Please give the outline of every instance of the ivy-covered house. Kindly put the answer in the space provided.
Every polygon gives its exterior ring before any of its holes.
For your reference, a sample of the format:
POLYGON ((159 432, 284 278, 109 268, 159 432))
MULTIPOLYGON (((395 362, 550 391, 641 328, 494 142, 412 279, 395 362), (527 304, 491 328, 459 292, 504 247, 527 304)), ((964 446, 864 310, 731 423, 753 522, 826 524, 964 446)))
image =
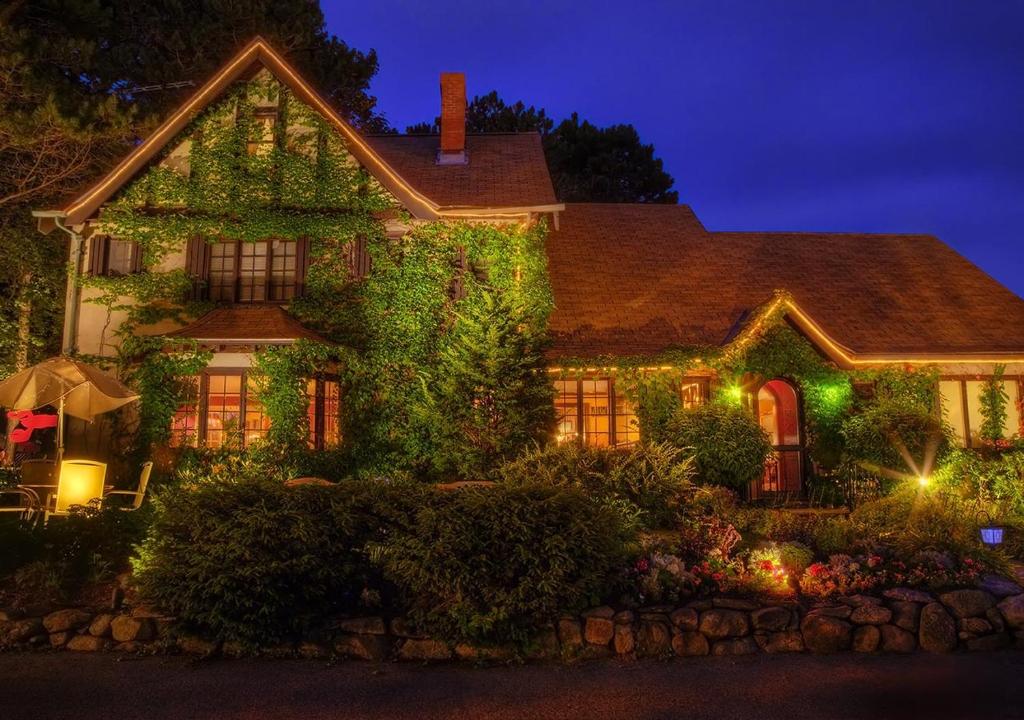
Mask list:
MULTIPOLYGON (((938 240, 928 236, 709 232, 688 206, 560 204, 555 198, 538 134, 466 135, 464 76, 443 74, 440 135, 362 135, 345 122, 272 48, 258 38, 248 45, 105 177, 58 209, 36 212, 42 232, 68 232, 71 247, 64 350, 115 361, 143 391, 140 434, 155 443, 246 446, 265 438, 342 451, 354 468, 370 471, 417 468, 439 443, 437 425, 424 420, 423 399, 450 379, 438 369, 451 352, 453 328, 498 310, 512 315, 509 333, 531 326, 549 339, 532 372, 544 380, 556 440, 613 446, 634 444, 665 406, 695 406, 718 396, 749 408, 772 438, 777 454, 753 493, 797 491, 815 459, 807 449, 858 394, 870 393, 871 374, 888 367, 928 367, 939 380, 942 412, 965 446, 977 441, 981 381, 1000 369, 1010 402, 1005 432, 1019 432, 1024 384, 1024 302, 938 240)), ((515 392, 533 392, 514 378, 491 379, 515 392)), ((477 378, 465 402, 480 408, 472 393, 488 380, 477 378)), ((459 409, 433 403, 451 418, 459 409)), ((543 346, 525 342, 523 354, 543 346)))

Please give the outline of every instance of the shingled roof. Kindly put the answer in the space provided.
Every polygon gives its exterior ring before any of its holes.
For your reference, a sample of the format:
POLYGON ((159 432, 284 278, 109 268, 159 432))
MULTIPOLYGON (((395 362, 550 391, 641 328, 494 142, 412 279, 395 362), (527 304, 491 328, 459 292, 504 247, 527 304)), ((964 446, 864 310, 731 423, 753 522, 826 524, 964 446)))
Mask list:
POLYGON ((778 289, 786 292, 824 334, 860 358, 912 356, 1024 354, 1024 301, 936 238, 925 235, 905 235, 707 231, 688 206, 569 204, 546 242, 555 307, 551 322, 554 358, 653 355, 672 349, 723 345, 751 312, 770 300, 778 289))
POLYGON ((557 201, 548 171, 539 133, 497 133, 466 136, 466 155, 469 161, 464 164, 438 165, 439 136, 435 135, 388 135, 366 136, 367 142, 396 172, 443 208, 476 207, 528 207, 557 205, 557 201))
POLYGON ((299 339, 326 342, 321 336, 304 326, 278 305, 253 304, 228 306, 215 308, 188 325, 167 334, 168 336, 193 339, 203 344, 252 344, 257 345, 290 344, 299 339))

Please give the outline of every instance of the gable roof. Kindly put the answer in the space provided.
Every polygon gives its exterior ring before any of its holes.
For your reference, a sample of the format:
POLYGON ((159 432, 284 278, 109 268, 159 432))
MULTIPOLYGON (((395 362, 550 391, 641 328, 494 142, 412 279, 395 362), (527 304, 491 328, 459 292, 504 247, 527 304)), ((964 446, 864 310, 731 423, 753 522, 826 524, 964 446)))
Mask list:
POLYGON ((366 140, 391 167, 444 208, 452 209, 482 206, 491 207, 515 207, 552 206, 557 204, 539 133, 532 132, 466 135, 466 154, 469 161, 464 164, 440 165, 436 162, 439 140, 438 135, 367 135, 366 140))
MULTIPOLYGON (((79 224, 90 217, 126 183, 130 180, 188 125, 190 121, 218 98, 231 84, 240 79, 256 64, 262 64, 299 99, 320 113, 343 136, 352 155, 416 217, 430 220, 449 215, 486 215, 507 213, 511 207, 520 212, 547 212, 560 210, 562 206, 553 201, 539 206, 521 207, 515 202, 496 206, 472 197, 466 208, 458 208, 449 213, 444 202, 440 202, 401 174, 363 137, 359 134, 265 41, 257 36, 222 68, 133 151, 100 180, 58 210, 38 211, 34 214, 40 217, 63 216, 67 225, 79 224)), ((513 180, 508 179, 507 197, 515 197, 513 180)), ((492 193, 489 197, 502 201, 503 193, 492 193)), ((437 167, 439 174, 452 166, 437 167)))
POLYGON ((326 342, 320 335, 307 328, 278 305, 253 304, 228 306, 215 308, 186 326, 166 334, 166 336, 193 339, 202 344, 220 344, 224 343, 247 344, 290 344, 299 339, 326 342))
POLYGON ((914 362, 1024 358, 1024 301, 933 236, 829 233, 708 232, 688 206, 569 204, 561 215, 559 229, 549 232, 547 247, 555 308, 551 321, 554 358, 651 355, 674 349, 727 344, 752 312, 785 290, 787 316, 837 361, 849 365, 877 362, 914 362))

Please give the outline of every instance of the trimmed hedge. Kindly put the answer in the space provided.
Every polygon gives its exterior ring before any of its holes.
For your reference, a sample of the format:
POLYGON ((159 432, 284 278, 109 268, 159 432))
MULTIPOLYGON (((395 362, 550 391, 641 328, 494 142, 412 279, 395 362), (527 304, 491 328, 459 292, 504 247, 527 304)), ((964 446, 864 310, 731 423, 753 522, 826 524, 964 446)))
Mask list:
POLYGON ((666 430, 666 440, 676 446, 692 452, 698 479, 704 483, 742 489, 762 474, 765 462, 773 449, 765 432, 756 421, 743 409, 722 403, 712 403, 694 408, 679 410, 668 423, 666 430))

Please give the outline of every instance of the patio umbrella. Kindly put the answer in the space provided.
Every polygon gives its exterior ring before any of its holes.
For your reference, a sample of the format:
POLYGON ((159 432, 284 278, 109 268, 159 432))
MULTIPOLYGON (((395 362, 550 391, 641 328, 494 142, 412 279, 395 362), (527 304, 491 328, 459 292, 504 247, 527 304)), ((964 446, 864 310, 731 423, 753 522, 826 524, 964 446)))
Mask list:
POLYGON ((59 357, 43 361, 0 382, 0 407, 16 410, 28 410, 50 405, 58 407, 57 452, 58 460, 63 452, 63 418, 65 414, 91 422, 98 415, 109 412, 137 399, 138 395, 119 381, 94 367, 66 357, 59 357))

